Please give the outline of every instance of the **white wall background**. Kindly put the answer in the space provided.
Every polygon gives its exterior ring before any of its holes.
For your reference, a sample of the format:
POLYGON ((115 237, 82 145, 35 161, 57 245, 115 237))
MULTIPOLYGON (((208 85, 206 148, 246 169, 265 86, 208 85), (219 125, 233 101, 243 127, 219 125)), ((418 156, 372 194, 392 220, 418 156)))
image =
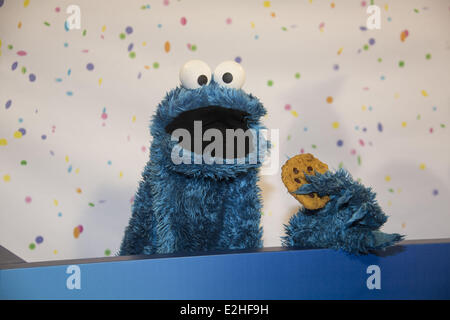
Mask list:
MULTIPOLYGON (((150 116, 167 91, 178 85, 178 70, 185 61, 195 58, 204 60, 213 68, 222 61, 240 57, 248 78, 243 89, 259 97, 269 112, 264 121, 267 127, 280 129, 280 166, 289 156, 309 151, 335 169, 342 165, 376 191, 381 205, 390 217, 383 230, 406 234, 408 239, 450 237, 449 166, 450 1, 374 1, 381 9, 381 30, 365 30, 367 1, 323 1, 309 0, 287 1, 188 1, 184 0, 132 1, 81 0, 29 1, 0 0, 0 243, 28 261, 91 257, 113 254, 118 250, 141 172, 148 158, 150 116), (71 3, 81 7, 81 30, 65 31, 66 9, 71 3), (84 231, 75 239, 74 228, 81 225, 84 231), (127 48, 131 43, 136 57, 131 59, 127 48), (119 39, 129 25, 134 31, 119 39), (401 42, 401 32, 408 30, 408 37, 401 42), (36 76, 34 83, 29 80, 30 72, 36 76), (89 62, 95 66, 90 72, 86 67, 89 62), (108 118, 101 119, 104 107, 108 118), (184 26, 180 21, 183 16, 188 21, 184 26), (168 40, 170 51, 164 49, 168 40), (14 61, 19 66, 12 71, 14 61)), ((300 205, 286 191, 278 174, 261 178, 264 200, 263 222, 265 246, 279 246, 283 225, 300 205)))

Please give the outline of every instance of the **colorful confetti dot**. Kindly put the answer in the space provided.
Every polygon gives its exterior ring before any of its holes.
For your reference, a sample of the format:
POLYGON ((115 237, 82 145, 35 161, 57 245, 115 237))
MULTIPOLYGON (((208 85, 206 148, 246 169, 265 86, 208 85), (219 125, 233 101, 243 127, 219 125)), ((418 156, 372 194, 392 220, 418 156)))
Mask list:
POLYGON ((171 46, 169 41, 166 41, 164 47, 165 52, 167 53, 171 52, 170 51, 171 46))
POLYGON ((383 131, 383 127, 382 123, 378 123, 377 126, 378 131, 381 132, 383 131))
POLYGON ((285 110, 289 111, 291 109, 291 105, 290 104, 286 104, 284 107, 285 110))
POLYGON ((160 66, 158 62, 154 62, 153 64, 153 68, 156 69, 160 68, 158 67, 160 66))
POLYGON ((407 125, 407 122, 403 121, 401 124, 403 128, 404 126, 404 129, 407 125))
POLYGON ((86 68, 89 72, 90 71, 94 70, 94 65, 92 63, 88 63, 86 66, 86 68))
POLYGON ((9 100, 5 103, 5 109, 9 109, 11 106, 12 102, 13 101, 9 100))
POLYGON ((271 6, 271 2, 269 1, 264 1, 263 4, 264 7, 269 8, 271 6))
POLYGON ((3 180, 6 182, 9 182, 11 179, 10 175, 7 174, 3 176, 3 180))
POLYGON ((388 175, 386 176, 385 177, 385 181, 387 182, 391 181, 391 177, 388 175))
POLYGON ((182 17, 180 20, 181 25, 184 26, 187 24, 187 18, 186 17, 182 17))
POLYGON ((433 196, 437 196, 439 193, 440 192, 436 189, 435 188, 432 192, 433 196))
POLYGON ((29 75, 29 80, 30 82, 34 82, 36 79, 36 78, 35 74, 31 73, 29 75))
POLYGON ((343 140, 339 139, 336 144, 337 144, 338 147, 342 147, 343 145, 343 140))
POLYGON ((134 59, 136 57, 136 53, 133 51, 129 53, 129 57, 132 59, 134 59))
POLYGON ((339 124, 340 126, 339 122, 333 122, 332 125, 333 128, 335 129, 339 128, 339 124))
POLYGON ((431 54, 429 53, 427 54, 425 55, 427 56, 425 56, 427 60, 431 59, 431 54))
POLYGON ((107 256, 110 256, 111 254, 111 250, 110 249, 106 249, 104 253, 106 257, 107 256))
POLYGON ((423 163, 422 162, 419 166, 420 170, 425 170, 426 169, 426 165, 423 163))
POLYGON ((407 30, 405 30, 401 32, 400 37, 401 41, 404 42, 409 35, 409 31, 407 30))
POLYGON ((427 98, 428 94, 426 90, 422 90, 421 93, 425 98, 426 96, 427 98))
POLYGON ((120 33, 119 36, 120 39, 124 40, 126 37, 125 33, 120 33))
POLYGON ((32 202, 32 198, 30 196, 26 196, 25 198, 25 202, 29 204, 30 203, 32 202))
POLYGON ((398 67, 404 67, 405 63, 404 61, 399 61, 398 65, 400 66, 398 67))
POLYGON ((372 45, 376 44, 375 43, 375 39, 374 38, 370 38, 369 40, 369 44, 372 45))
POLYGON ((294 74, 296 75, 294 75, 296 79, 300 79, 301 75, 298 71, 297 73, 294 74))
POLYGON ((273 81, 272 80, 268 80, 267 83, 267 84, 269 87, 273 86, 273 81))
POLYGON ((242 58, 240 56, 236 56, 238 57, 235 57, 234 61, 238 63, 241 63, 242 62, 242 58))
POLYGON ((326 98, 326 102, 330 104, 333 102, 333 97, 329 96, 326 98))
POLYGON ((18 64, 18 62, 14 62, 11 66, 11 70, 13 71, 17 68, 18 64))
POLYGON ((41 244, 43 241, 44 240, 42 236, 38 236, 35 238, 35 242, 38 244, 41 244))
POLYGON ((25 160, 23 160, 19 163, 23 166, 26 166, 27 165, 27 161, 25 160))
POLYGON ((33 250, 37 247, 36 246, 34 243, 30 243, 29 245, 29 249, 32 250, 33 250))
POLYGON ((16 131, 16 133, 15 131, 13 135, 14 137, 14 138, 18 139, 22 137, 23 135, 21 131, 16 131))

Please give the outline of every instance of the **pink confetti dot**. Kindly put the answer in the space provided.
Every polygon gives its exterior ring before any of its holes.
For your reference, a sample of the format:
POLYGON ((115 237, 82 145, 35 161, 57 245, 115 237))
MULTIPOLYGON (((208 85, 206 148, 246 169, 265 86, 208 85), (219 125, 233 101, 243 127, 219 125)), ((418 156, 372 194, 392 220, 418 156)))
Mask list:
POLYGON ((27 52, 22 50, 21 50, 17 52, 17 55, 22 56, 26 56, 27 54, 27 52))
POLYGON ((25 202, 27 203, 31 203, 32 199, 30 196, 28 196, 25 198, 25 202))
POLYGON ((232 19, 231 18, 227 18, 226 21, 227 24, 231 24, 232 23, 232 19))
POLYGON ((146 152, 146 150, 147 150, 145 146, 142 146, 141 148, 142 152, 146 152))
POLYGON ((365 145, 364 141, 361 139, 360 138, 359 143, 362 147, 363 146, 365 145))
POLYGON ((353 149, 350 151, 351 155, 355 155, 356 154, 356 150, 354 149, 353 149))
POLYGON ((169 0, 164 0, 163 3, 166 7, 167 6, 169 5, 169 0))
POLYGON ((80 225, 77 227, 80 233, 84 232, 83 231, 83 227, 84 226, 80 225))
POLYGON ((187 21, 186 17, 182 17, 180 20, 181 25, 184 25, 182 26, 186 25, 187 21))
POLYGON ((101 118, 105 120, 109 117, 108 116, 107 113, 102 113, 101 118))
POLYGON ((284 110, 290 110, 291 109, 291 105, 290 104, 286 104, 284 108, 286 109, 284 110))
POLYGON ((60 8, 58 7, 56 7, 55 10, 55 12, 60 12, 60 8))

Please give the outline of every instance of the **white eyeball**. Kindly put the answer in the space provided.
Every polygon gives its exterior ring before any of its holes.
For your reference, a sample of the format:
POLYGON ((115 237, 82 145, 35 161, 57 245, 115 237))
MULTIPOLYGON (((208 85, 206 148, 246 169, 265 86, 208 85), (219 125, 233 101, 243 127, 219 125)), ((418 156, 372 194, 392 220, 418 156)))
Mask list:
POLYGON ((245 72, 241 65, 233 61, 226 61, 219 64, 216 68, 214 72, 214 79, 218 84, 222 86, 231 88, 240 89, 243 85, 245 81, 245 72))
POLYGON ((209 84, 211 79, 211 70, 209 66, 204 62, 200 60, 190 60, 184 64, 180 70, 179 76, 182 86, 187 89, 196 89, 209 84))

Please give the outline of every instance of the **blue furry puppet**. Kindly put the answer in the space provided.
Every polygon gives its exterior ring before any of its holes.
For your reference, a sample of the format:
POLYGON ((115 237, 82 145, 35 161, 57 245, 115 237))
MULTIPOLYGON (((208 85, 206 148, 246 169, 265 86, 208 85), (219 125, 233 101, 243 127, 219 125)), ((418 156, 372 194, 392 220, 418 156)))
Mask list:
POLYGON ((282 178, 289 192, 304 205, 290 220, 289 224, 285 226, 286 236, 282 238, 284 246, 292 246, 304 248, 326 248, 341 249, 353 254, 366 254, 374 250, 383 249, 403 239, 400 234, 387 234, 378 230, 386 222, 387 218, 375 199, 375 194, 372 190, 353 180, 349 173, 343 169, 333 172, 328 171, 327 165, 314 158, 311 154, 301 154, 288 160, 282 169, 282 178))
POLYGON ((254 157, 256 140, 254 136, 246 137, 234 146, 235 138, 228 135, 227 128, 240 133, 253 129, 257 133, 263 128, 258 120, 267 113, 258 99, 240 89, 245 81, 245 72, 239 64, 232 61, 222 62, 211 75, 211 69, 202 61, 195 60, 185 63, 180 72, 181 86, 169 92, 158 107, 150 128, 153 139, 150 152, 150 158, 143 172, 132 210, 132 214, 121 245, 119 255, 127 255, 251 248, 262 247, 262 230, 260 226, 261 199, 257 172, 263 161, 260 157, 254 157))

